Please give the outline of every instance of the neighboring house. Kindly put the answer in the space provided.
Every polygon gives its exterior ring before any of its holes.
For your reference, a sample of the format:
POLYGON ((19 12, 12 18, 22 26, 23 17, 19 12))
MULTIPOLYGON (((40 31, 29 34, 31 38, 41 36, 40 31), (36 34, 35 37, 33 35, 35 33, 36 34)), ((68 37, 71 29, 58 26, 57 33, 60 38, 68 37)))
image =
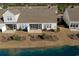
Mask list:
POLYGON ((26 30, 29 32, 32 30, 40 31, 39 30, 42 32, 43 29, 51 30, 49 29, 57 30, 57 14, 56 16, 57 10, 53 8, 18 8, 20 9, 17 8, 15 9, 9 9, 5 10, 1 9, 0 12, 0 30, 3 32, 7 30, 14 30, 15 31, 19 29, 26 30))
POLYGON ((67 8, 64 13, 64 17, 63 18, 66 23, 71 31, 79 31, 79 8, 67 8))

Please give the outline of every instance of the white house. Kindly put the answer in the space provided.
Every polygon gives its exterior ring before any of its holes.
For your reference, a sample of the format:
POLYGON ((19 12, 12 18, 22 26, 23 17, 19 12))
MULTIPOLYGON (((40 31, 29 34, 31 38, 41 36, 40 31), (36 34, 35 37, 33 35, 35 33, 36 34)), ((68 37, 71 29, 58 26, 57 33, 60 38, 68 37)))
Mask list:
POLYGON ((73 31, 79 31, 79 8, 67 8, 64 13, 64 18, 63 16, 64 20, 69 27, 70 30, 73 31))
POLYGON ((15 31, 19 29, 27 30, 29 32, 32 30, 40 31, 38 30, 42 31, 44 29, 51 30, 49 29, 57 30, 57 20, 56 9, 52 8, 19 8, 21 9, 15 8, 17 9, 11 9, 5 10, 1 9, 0 12, 0 30, 3 32, 7 30, 15 30, 15 31))

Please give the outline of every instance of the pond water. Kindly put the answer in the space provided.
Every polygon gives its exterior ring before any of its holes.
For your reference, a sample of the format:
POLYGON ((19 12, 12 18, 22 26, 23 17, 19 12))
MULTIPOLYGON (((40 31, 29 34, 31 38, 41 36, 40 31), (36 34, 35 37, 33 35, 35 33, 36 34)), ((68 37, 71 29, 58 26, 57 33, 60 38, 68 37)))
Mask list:
POLYGON ((0 49, 0 56, 78 56, 79 54, 79 46, 63 46, 63 47, 49 48, 38 48, 40 49, 36 48, 28 48, 14 49, 0 49))

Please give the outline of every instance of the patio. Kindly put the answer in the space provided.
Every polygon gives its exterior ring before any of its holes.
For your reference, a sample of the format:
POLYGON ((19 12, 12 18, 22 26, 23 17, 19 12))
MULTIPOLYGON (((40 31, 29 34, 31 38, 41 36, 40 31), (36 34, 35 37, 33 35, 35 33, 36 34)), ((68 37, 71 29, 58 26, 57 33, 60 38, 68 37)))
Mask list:
POLYGON ((17 31, 15 30, 7 30, 2 33, 15 33, 17 31))

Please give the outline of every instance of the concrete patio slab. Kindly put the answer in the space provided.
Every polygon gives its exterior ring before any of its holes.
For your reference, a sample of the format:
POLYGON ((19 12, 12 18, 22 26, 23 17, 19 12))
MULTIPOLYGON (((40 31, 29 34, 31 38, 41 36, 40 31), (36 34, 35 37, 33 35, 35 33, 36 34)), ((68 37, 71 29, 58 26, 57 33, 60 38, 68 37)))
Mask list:
POLYGON ((15 33, 17 31, 15 30, 7 30, 2 33, 15 33))

